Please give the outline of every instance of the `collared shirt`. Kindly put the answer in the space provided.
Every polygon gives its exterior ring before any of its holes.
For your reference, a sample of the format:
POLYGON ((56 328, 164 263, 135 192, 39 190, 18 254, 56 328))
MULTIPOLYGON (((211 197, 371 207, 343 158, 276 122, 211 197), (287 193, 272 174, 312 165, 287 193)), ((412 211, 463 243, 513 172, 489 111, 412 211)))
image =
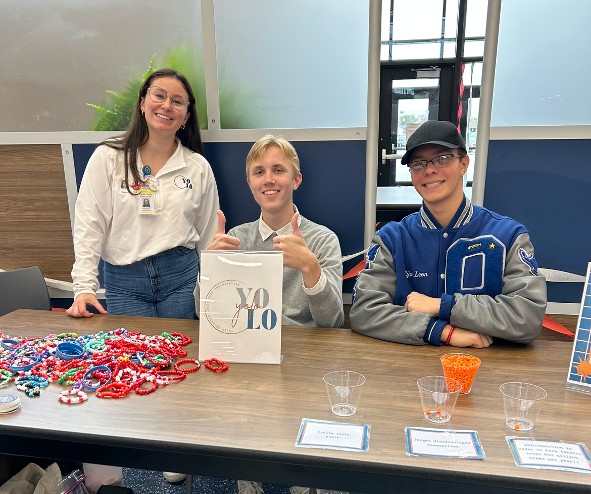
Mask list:
MULTIPOLYGON (((262 240, 266 240, 274 234, 278 236, 283 235, 289 235, 293 234, 293 228, 290 222, 276 231, 267 225, 264 220, 263 221, 262 212, 259 221, 259 230, 262 240)), ((327 284, 327 279, 325 274, 321 267, 321 272, 319 280, 313 287, 309 288, 302 284, 304 291, 307 295, 315 295, 322 292, 327 284)), ((301 214, 298 217, 298 227, 301 223, 301 214)), ((294 213, 300 212, 294 204, 294 213)))

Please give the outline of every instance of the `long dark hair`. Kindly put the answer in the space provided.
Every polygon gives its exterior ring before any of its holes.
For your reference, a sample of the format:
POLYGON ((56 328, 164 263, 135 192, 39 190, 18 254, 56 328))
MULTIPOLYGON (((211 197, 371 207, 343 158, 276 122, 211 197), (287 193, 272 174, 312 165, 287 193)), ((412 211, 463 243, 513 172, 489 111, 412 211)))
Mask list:
POLYGON ((184 146, 202 155, 203 149, 198 118, 195 103, 195 97, 191 87, 185 76, 172 68, 162 68, 151 73, 141 86, 130 123, 125 133, 117 137, 106 140, 100 143, 124 152, 125 174, 127 188, 131 193, 129 175, 131 174, 134 182, 138 183, 143 180, 139 173, 137 166, 137 149, 146 142, 149 134, 146 122, 141 110, 141 100, 147 96, 147 91, 155 79, 164 77, 175 78, 182 83, 189 97, 188 113, 189 117, 186 123, 176 131, 176 136, 184 146))

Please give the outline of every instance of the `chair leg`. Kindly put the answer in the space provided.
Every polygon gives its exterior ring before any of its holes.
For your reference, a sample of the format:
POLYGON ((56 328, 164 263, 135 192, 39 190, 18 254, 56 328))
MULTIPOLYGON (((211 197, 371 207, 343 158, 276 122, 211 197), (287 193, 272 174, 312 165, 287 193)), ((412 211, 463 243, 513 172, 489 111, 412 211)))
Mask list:
POLYGON ((192 494, 193 490, 192 489, 193 484, 192 479, 192 475, 187 475, 185 482, 186 484, 186 494, 192 494))

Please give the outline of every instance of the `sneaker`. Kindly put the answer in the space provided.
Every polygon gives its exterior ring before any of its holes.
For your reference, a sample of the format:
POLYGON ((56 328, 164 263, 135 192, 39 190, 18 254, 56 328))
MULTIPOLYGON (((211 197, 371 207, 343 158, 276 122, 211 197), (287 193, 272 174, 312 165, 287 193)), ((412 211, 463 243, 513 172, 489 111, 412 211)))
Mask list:
POLYGON ((238 480, 237 483, 238 490, 238 494, 263 494, 262 483, 257 482, 253 481, 238 480))
POLYGON ((186 478, 186 474, 171 472, 163 472, 163 476, 165 480, 172 484, 177 484, 183 482, 186 478))

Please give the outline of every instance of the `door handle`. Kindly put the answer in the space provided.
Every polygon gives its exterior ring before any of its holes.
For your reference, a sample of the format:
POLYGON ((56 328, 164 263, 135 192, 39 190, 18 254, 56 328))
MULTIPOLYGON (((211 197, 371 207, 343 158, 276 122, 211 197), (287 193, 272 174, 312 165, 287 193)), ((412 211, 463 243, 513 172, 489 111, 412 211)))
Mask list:
POLYGON ((385 147, 384 149, 383 147, 381 156, 382 162, 382 164, 386 164, 386 161, 389 160, 401 159, 404 155, 405 154, 388 154, 387 155, 385 147))

